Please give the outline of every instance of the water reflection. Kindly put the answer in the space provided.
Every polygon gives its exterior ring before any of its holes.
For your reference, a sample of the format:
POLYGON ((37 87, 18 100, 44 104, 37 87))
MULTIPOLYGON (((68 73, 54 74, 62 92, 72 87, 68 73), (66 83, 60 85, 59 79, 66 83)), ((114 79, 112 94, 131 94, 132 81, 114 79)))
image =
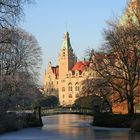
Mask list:
POLYGON ((57 134, 71 137, 75 137, 79 136, 81 137, 87 135, 91 135, 92 131, 88 131, 90 130, 87 128, 91 128, 90 123, 92 119, 93 118, 89 116, 75 115, 59 115, 54 116, 48 116, 46 120, 46 116, 45 118, 43 118, 44 125, 43 130, 49 131, 53 131, 59 133, 57 134))
POLYGON ((49 116, 43 117, 43 121, 44 125, 42 128, 33 128, 25 129, 15 132, 9 133, 2 135, 0 135, 0 140, 140 140, 140 134, 136 133, 138 134, 130 133, 131 132, 127 129, 115 129, 105 128, 93 127, 89 124, 91 123, 93 118, 90 116, 76 115, 72 115, 69 114, 65 115, 59 115, 49 116))
POLYGON ((62 135, 66 137, 76 138, 79 140, 84 139, 91 140, 89 139, 105 140, 130 140, 129 131, 128 129, 103 129, 96 127, 91 127, 90 123, 91 123, 93 119, 91 116, 75 115, 70 115, 66 114, 68 115, 59 115, 47 117, 43 118, 44 125, 43 129, 49 132, 51 127, 51 131, 54 131, 60 135, 62 135))

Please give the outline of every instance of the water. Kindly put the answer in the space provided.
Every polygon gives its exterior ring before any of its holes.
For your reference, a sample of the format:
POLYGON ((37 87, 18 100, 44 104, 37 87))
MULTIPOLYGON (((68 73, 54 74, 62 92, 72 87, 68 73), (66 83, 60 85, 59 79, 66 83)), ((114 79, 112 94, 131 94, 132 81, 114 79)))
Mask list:
POLYGON ((65 114, 67 115, 62 115, 46 116, 42 118, 43 120, 44 126, 41 128, 33 128, 23 129, 19 131, 9 133, 2 135, 0 135, 0 140, 140 140, 140 134, 131 134, 129 130, 130 129, 118 129, 112 128, 114 129, 107 128, 93 127, 89 124, 92 122, 92 117, 88 116, 79 115, 75 115, 65 114))

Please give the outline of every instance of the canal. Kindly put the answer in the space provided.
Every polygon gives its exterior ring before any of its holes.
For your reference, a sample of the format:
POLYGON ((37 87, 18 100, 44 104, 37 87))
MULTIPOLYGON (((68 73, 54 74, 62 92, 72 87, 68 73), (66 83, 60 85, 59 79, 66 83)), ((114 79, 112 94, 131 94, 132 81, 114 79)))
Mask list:
POLYGON ((23 129, 19 131, 9 133, 1 135, 0 136, 0 140, 140 140, 140 134, 134 134, 130 133, 129 129, 121 129, 111 128, 113 129, 105 128, 93 127, 89 124, 92 122, 92 117, 90 116, 78 115, 70 114, 66 114, 64 115, 60 115, 46 116, 42 118, 44 126, 41 128, 33 128, 23 129))

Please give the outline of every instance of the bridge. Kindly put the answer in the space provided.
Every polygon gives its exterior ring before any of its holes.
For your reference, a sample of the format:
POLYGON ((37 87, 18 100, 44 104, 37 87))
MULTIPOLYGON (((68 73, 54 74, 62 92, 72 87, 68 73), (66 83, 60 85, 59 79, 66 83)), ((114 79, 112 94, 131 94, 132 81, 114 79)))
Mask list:
POLYGON ((41 109, 41 116, 55 115, 58 114, 78 114, 89 115, 93 115, 93 110, 85 109, 79 109, 65 108, 57 108, 53 109, 41 109))

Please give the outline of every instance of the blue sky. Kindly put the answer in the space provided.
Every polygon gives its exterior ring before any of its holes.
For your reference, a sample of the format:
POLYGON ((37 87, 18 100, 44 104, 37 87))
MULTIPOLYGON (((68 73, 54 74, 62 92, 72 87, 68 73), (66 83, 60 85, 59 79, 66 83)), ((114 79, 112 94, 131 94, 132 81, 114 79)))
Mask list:
POLYGON ((25 29, 28 32, 34 35, 38 41, 42 49, 43 55, 43 63, 41 67, 41 73, 39 78, 41 84, 43 80, 44 71, 47 66, 48 62, 51 61, 53 65, 57 65, 58 56, 59 50, 61 46, 64 32, 67 31, 69 32, 71 40, 71 44, 75 52, 79 59, 83 59, 85 50, 88 48, 98 49, 102 43, 103 39, 102 35, 103 29, 107 26, 106 21, 113 18, 115 16, 120 16, 123 12, 123 11, 126 6, 126 0, 36 0, 36 4, 30 5, 25 7, 25 20, 21 23, 21 27, 25 29))

